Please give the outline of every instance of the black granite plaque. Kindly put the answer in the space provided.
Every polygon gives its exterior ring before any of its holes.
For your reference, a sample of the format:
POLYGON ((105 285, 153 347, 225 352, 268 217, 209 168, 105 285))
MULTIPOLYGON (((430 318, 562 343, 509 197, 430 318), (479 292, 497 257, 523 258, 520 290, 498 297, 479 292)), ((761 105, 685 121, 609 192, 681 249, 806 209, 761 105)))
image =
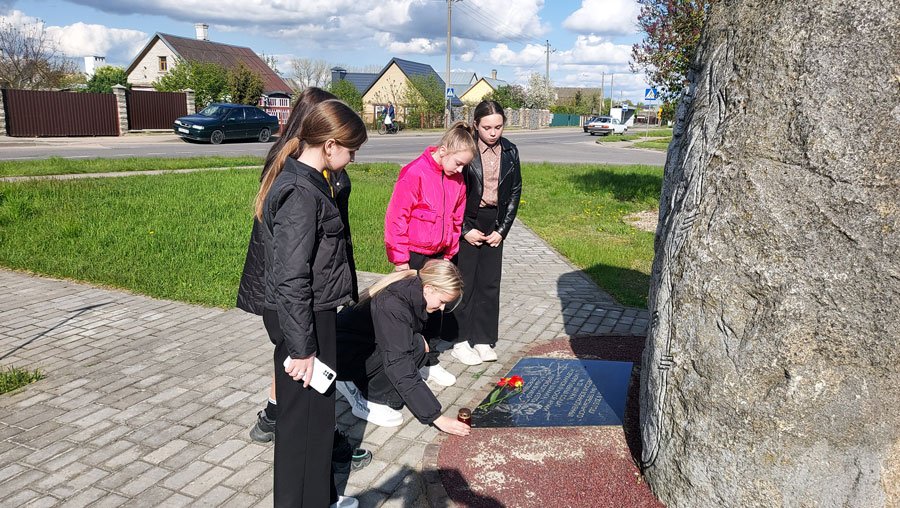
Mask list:
POLYGON ((632 368, 632 362, 543 358, 528 357, 519 361, 505 377, 520 375, 524 380, 523 392, 485 410, 476 408, 472 415, 472 427, 537 427, 622 425, 627 390, 632 368))

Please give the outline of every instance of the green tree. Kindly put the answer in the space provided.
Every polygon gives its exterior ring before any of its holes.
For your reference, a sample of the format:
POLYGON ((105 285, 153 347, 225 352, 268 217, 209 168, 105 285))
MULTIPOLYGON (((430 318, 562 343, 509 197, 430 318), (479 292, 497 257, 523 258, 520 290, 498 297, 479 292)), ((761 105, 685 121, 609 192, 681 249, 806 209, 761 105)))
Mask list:
POLYGON ((446 99, 443 85, 434 74, 411 76, 410 81, 411 86, 407 88, 403 103, 413 108, 415 112, 425 118, 422 127, 442 124, 446 99))
POLYGON ((230 97, 231 102, 239 104, 255 105, 259 103, 259 99, 263 92, 264 84, 262 77, 257 73, 253 71, 241 61, 238 66, 228 71, 227 85, 227 92, 230 97))
POLYGON ((497 102, 505 109, 517 109, 523 107, 524 103, 524 98, 525 92, 524 88, 519 85, 508 85, 499 87, 493 92, 485 96, 483 100, 493 100, 497 102))
POLYGON ((87 82, 86 92, 99 93, 112 93, 112 87, 118 84, 130 89, 132 84, 127 83, 127 76, 123 68, 114 66, 104 66, 97 69, 93 75, 87 82))
POLYGON ((353 84, 346 80, 342 79, 330 84, 329 91, 351 107, 356 112, 361 112, 363 107, 362 96, 353 84))
POLYGON ((657 88, 664 102, 678 101, 686 82, 688 69, 695 53, 710 4, 710 0, 638 0, 641 10, 638 20, 639 31, 643 34, 643 40, 632 47, 632 59, 630 66, 633 71, 644 71, 649 84, 657 88))
POLYGON ((195 92, 195 100, 198 110, 212 102, 223 101, 227 88, 227 72, 223 66, 214 63, 178 60, 165 76, 163 76, 153 83, 154 88, 159 91, 180 91, 190 88, 195 92))

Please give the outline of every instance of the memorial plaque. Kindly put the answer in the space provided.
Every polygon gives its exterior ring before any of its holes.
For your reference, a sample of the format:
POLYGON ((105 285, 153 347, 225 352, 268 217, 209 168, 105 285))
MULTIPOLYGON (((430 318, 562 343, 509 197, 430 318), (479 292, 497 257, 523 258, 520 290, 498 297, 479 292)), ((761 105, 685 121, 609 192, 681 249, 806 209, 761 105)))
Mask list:
POLYGON ((538 427, 622 425, 626 396, 632 368, 632 362, 544 358, 528 358, 521 359, 506 376, 520 375, 524 380, 523 392, 487 409, 475 409, 472 414, 472 427, 538 427))

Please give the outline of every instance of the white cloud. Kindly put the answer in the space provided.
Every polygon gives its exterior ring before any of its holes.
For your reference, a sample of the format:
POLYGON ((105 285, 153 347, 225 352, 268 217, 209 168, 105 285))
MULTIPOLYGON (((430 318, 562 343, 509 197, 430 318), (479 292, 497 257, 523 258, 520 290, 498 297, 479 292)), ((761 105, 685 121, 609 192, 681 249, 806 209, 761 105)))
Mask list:
POLYGON ((446 44, 430 39, 420 37, 412 38, 407 41, 396 41, 391 34, 383 32, 375 35, 375 39, 381 47, 387 49, 390 53, 403 55, 412 54, 433 55, 443 53, 446 44))
MULTIPOLYGON (((210 8, 209 0, 158 0, 151 2, 144 0, 69 0, 75 3, 92 7, 104 12, 157 15, 186 23, 205 22, 211 25, 211 39, 215 40, 215 32, 241 31, 261 35, 274 35, 291 43, 308 42, 314 47, 340 47, 359 46, 361 41, 372 40, 388 50, 406 54, 434 54, 446 41, 446 3, 428 0, 285 0, 278 2, 267 0, 216 0, 214 8, 210 8), (390 33, 390 40, 378 35, 384 32, 390 33)), ((545 0, 467 0, 453 3, 453 34, 455 39, 496 42, 513 41, 517 42, 532 41, 549 31, 549 27, 541 22, 539 14, 545 0)))
POLYGON ((601 37, 593 35, 578 35, 572 49, 560 52, 555 59, 565 64, 623 66, 627 66, 631 57, 631 46, 624 44, 615 44, 601 37))
POLYGON ((576 33, 589 34, 620 35, 628 35, 637 33, 637 18, 641 9, 635 0, 582 0, 582 6, 570 15, 563 23, 564 27, 576 33))
POLYGON ((46 25, 41 20, 14 9, 8 15, 2 16, 2 20, 15 26, 43 28, 49 40, 55 44, 57 51, 64 56, 76 58, 87 56, 104 56, 109 64, 113 65, 126 66, 140 49, 144 46, 149 39, 148 34, 136 30, 112 28, 95 24, 87 24, 80 22, 65 26, 46 25))
POLYGON ((149 35, 141 31, 126 29, 110 28, 102 25, 79 23, 61 27, 55 26, 47 27, 47 31, 59 41, 61 51, 68 56, 76 57, 85 56, 106 56, 109 63, 122 62, 127 65, 149 40, 149 35))
POLYGON ((500 43, 489 51, 490 61, 498 65, 522 66, 526 66, 530 67, 545 61, 546 49, 543 45, 530 44, 524 47, 521 51, 517 52, 509 48, 507 44, 500 43))

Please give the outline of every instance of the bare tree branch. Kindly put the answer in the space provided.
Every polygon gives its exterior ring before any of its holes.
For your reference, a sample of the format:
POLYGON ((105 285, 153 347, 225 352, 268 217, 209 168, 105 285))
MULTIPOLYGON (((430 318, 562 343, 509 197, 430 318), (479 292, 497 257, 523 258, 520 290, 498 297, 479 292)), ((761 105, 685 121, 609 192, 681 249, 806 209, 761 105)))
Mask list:
POLYGON ((15 25, 0 18, 0 85, 16 89, 47 89, 58 88, 69 80, 70 75, 78 71, 74 63, 64 58, 59 51, 55 41, 51 39, 40 22, 28 25, 15 25))

